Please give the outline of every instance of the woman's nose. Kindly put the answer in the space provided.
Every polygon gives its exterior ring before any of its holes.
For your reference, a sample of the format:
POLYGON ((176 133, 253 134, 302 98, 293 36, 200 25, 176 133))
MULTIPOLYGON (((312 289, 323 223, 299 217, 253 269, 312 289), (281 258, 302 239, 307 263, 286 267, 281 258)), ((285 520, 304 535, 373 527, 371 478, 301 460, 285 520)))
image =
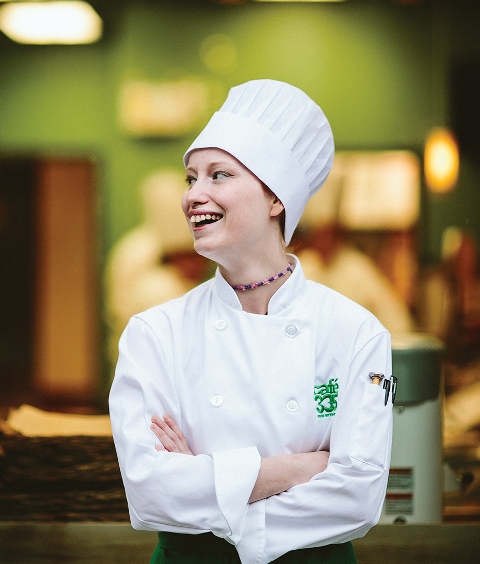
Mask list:
POLYGON ((207 194, 205 183, 198 179, 186 190, 185 196, 185 200, 188 205, 191 206, 198 204, 205 204, 208 200, 208 192, 207 194))

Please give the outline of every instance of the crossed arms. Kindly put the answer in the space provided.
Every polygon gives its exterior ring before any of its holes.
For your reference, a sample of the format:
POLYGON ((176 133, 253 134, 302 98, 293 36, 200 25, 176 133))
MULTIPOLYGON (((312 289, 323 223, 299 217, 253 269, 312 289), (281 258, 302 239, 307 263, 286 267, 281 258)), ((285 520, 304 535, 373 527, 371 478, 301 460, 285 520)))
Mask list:
MULTIPOLYGON (((314 476, 322 472, 328 466, 329 453, 324 450, 304 453, 279 455, 262 458, 259 473, 249 499, 249 503, 264 499, 287 490, 294 486, 307 482, 314 476)), ((156 450, 178 453, 193 456, 184 435, 174 420, 170 416, 166 415, 162 418, 156 416, 152 417, 151 429, 160 442, 155 446, 156 450)))

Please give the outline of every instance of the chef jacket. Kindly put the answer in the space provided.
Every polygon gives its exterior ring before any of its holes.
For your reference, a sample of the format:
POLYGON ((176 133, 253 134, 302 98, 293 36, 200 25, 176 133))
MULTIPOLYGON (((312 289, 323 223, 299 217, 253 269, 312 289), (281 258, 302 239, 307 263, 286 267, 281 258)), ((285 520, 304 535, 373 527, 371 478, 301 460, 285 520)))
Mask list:
POLYGON ((244 312, 236 294, 217 269, 215 277, 177 299, 152 308, 131 318, 119 342, 119 357, 109 399, 113 433, 133 528, 145 530, 197 534, 209 531, 235 545, 243 564, 268 563, 291 550, 344 542, 363 536, 378 521, 384 499, 390 458, 392 422, 391 400, 385 405, 385 390, 369 378, 369 372, 391 375, 391 346, 389 333, 372 314, 359 305, 323 285, 305 279, 299 260, 289 255, 297 267, 269 301, 267 316, 244 312), (261 458, 286 453, 302 453, 325 449, 330 452, 328 467, 308 482, 260 501, 248 504, 260 468, 261 458), (183 432, 194 456, 155 450, 158 440, 150 428, 152 415, 171 415, 183 432))

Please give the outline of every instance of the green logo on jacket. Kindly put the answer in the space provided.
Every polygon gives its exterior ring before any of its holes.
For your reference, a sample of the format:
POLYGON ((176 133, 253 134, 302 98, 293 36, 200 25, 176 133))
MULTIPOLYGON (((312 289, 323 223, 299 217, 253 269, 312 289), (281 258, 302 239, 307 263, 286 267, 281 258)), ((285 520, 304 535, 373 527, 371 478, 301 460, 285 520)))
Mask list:
POLYGON ((337 407, 337 403, 338 389, 339 387, 337 378, 330 379, 328 384, 318 385, 314 385, 314 398, 317 404, 316 408, 317 412, 317 416, 321 418, 335 415, 337 407))

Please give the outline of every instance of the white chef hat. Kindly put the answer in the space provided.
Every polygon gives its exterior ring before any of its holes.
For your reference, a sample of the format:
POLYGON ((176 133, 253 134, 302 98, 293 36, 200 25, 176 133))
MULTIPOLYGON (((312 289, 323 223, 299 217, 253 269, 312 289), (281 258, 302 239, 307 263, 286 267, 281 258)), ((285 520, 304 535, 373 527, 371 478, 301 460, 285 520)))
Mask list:
POLYGON ((184 155, 184 162, 187 166, 191 151, 204 148, 219 148, 231 154, 267 185, 283 204, 285 209, 285 243, 289 243, 307 202, 323 185, 333 164, 334 146, 333 135, 327 119, 320 107, 300 89, 283 82, 267 79, 250 81, 232 88, 221 108, 216 112, 184 155))

